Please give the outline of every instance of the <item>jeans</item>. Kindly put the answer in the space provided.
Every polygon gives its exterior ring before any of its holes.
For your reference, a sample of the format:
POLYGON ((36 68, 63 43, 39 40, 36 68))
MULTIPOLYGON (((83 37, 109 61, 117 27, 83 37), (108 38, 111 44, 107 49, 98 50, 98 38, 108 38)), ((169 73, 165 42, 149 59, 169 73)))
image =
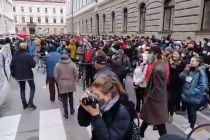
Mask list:
POLYGON ((62 99, 62 101, 65 115, 66 114, 68 114, 68 100, 69 102, 70 108, 70 112, 73 113, 74 113, 74 105, 73 96, 73 92, 68 92, 70 93, 60 94, 60 96, 62 99))
POLYGON ((136 111, 139 112, 140 112, 141 106, 142 103, 143 105, 144 101, 144 96, 146 91, 145 88, 136 87, 135 89, 136 99, 136 111))
MULTIPOLYGON (((161 125, 156 125, 157 128, 160 136, 162 136, 166 134, 167 134, 167 132, 165 124, 159 124, 161 125)), ((144 138, 144 133, 147 128, 149 124, 150 123, 148 123, 145 121, 143 121, 141 126, 140 129, 140 136, 144 138)))
MULTIPOLYGON (((56 88, 55 90, 56 86, 57 88, 57 93, 59 93, 58 91, 58 87, 56 82, 54 78, 55 77, 47 77, 47 81, 49 84, 50 98, 51 101, 55 101, 56 88)), ((59 95, 60 94, 58 94, 58 95, 59 95)))
POLYGON ((26 81, 20 81, 19 82, 20 90, 20 94, 22 102, 25 106, 25 104, 33 105, 33 101, 35 92, 35 85, 34 80, 29 80, 26 82, 28 82, 30 89, 30 95, 28 103, 27 103, 25 95, 25 89, 26 81))
POLYGON ((194 128, 197 117, 197 114, 196 114, 198 110, 198 108, 199 108, 197 104, 187 103, 186 104, 187 108, 188 120, 190 124, 190 127, 193 129, 194 128))

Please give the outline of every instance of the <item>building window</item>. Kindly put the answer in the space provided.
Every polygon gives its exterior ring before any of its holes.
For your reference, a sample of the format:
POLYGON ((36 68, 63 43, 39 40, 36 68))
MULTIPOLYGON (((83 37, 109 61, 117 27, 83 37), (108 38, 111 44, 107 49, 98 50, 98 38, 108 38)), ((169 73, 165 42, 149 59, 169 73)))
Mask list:
POLYGON ((86 18, 86 34, 88 31, 88 22, 86 18))
POLYGON ((29 12, 32 13, 32 7, 29 7, 29 12))
POLYGON ((81 27, 82 31, 83 33, 84 31, 84 24, 82 19, 82 29, 81 27))
POLYGON ((115 13, 113 12, 111 13, 112 21, 111 28, 112 32, 114 32, 115 24, 115 13))
POLYGON ((146 11, 146 7, 145 3, 142 3, 139 8, 140 8, 139 12, 140 10, 140 14, 139 27, 139 31, 145 31, 145 23, 146 11))
POLYGON ((26 32, 26 28, 24 26, 23 28, 23 32, 26 32))
POLYGON ((48 17, 45 17, 45 22, 48 23, 49 23, 48 17))
POLYGON ((14 16, 14 22, 17 23, 17 16, 14 16))
POLYGON ((123 31, 126 32, 127 32, 128 20, 128 12, 127 8, 124 8, 123 13, 123 31))
POLYGON ((25 17, 22 17, 22 23, 25 23, 25 17))
POLYGON ((61 14, 63 14, 63 8, 61 8, 60 11, 61 14))
POLYGON ((15 30, 17 34, 18 32, 18 28, 16 26, 15 30))
POLYGON ((174 13, 175 1, 173 0, 166 0, 164 4, 164 17, 163 30, 166 31, 171 31, 173 28, 173 21, 174 13))
POLYGON ((30 23, 33 23, 33 17, 30 17, 30 23))
POLYGON ((41 19, 42 18, 38 17, 38 23, 41 23, 41 19))
POLYGON ((46 7, 45 9, 45 13, 48 13, 48 9, 46 7))
POLYGON ((24 12, 24 7, 21 7, 21 12, 24 12))
POLYGON ((56 19, 54 17, 53 22, 54 23, 56 23, 56 19))
POLYGON ((37 12, 40 13, 40 8, 37 8, 37 12))
POLYGON ((105 14, 103 14, 103 32, 105 32, 105 30, 106 18, 105 14))
POLYGON ((61 22, 63 25, 64 21, 63 18, 61 18, 61 22))
POLYGON ((55 14, 56 13, 56 9, 54 7, 53 9, 53 13, 55 14))
POLYGON ((13 12, 16 12, 16 7, 13 7, 13 12))
POLYGON ((210 5, 210 0, 205 0, 204 3, 203 19, 202 24, 202 30, 206 30, 210 31, 210 7, 209 9, 210 5))
POLYGON ((92 26, 93 22, 92 24, 92 18, 90 18, 90 29, 92 33, 92 28, 93 24, 92 26))

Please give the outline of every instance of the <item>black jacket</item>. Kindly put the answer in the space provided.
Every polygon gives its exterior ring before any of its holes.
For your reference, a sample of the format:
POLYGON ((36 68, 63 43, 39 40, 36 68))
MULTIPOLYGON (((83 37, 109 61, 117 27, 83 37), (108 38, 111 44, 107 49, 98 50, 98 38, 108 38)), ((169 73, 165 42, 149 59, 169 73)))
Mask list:
POLYGON ((26 50, 21 49, 17 51, 14 56, 11 62, 10 67, 11 71, 11 75, 17 80, 19 81, 26 80, 33 80, 34 78, 32 68, 34 68, 36 63, 35 62, 33 58, 29 54, 26 50))
POLYGON ((93 129, 92 130, 92 140, 128 140, 127 135, 129 134, 127 134, 129 130, 131 121, 130 118, 130 116, 128 110, 122 105, 121 104, 119 100, 109 111, 105 112, 100 116, 100 115, 93 117, 91 117, 89 113, 87 113, 80 105, 78 112, 78 121, 80 126, 85 127, 89 126, 91 124, 93 129))

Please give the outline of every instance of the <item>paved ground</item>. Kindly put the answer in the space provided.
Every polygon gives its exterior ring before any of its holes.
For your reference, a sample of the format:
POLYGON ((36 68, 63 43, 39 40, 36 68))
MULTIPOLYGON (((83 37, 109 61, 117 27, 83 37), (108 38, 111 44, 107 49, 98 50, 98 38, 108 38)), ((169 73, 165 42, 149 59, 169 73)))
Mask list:
MULTIPOLYGON (((20 100, 19 93, 19 89, 16 83, 11 81, 10 86, 11 89, 4 104, 0 108, 0 140, 89 140, 91 136, 90 133, 91 128, 82 128, 78 125, 76 115, 71 116, 68 120, 64 120, 62 113, 62 107, 61 102, 57 101, 53 103, 49 101, 49 93, 45 83, 45 76, 39 72, 35 72, 36 92, 35 99, 35 103, 38 107, 38 109, 34 111, 30 110, 23 110, 20 100)), ((186 137, 183 132, 184 130, 181 126, 182 124, 187 122, 186 116, 180 116, 176 115, 172 124, 167 124, 168 133, 177 134, 181 136, 186 137)), ((132 80, 129 76, 126 81, 126 89, 131 99, 135 101, 134 91, 132 84, 132 80)), ((157 132, 152 130, 150 126, 146 132, 146 136, 145 140, 158 140, 159 137, 157 132)), ((210 122, 210 117, 206 114, 200 112, 197 123, 200 124, 210 122)), ((76 93, 74 93, 75 107, 78 107, 79 99, 83 93, 82 89, 80 85, 78 85, 78 89, 76 93)), ((200 140, 206 140, 205 136, 209 134, 206 130, 205 131, 199 132, 194 136, 195 139, 200 140)))

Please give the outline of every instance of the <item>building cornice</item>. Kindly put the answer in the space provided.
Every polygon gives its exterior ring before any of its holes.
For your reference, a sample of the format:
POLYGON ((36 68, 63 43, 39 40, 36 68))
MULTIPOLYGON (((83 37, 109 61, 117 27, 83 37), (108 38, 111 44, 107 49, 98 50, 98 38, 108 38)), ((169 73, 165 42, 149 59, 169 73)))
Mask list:
POLYGON ((54 3, 66 3, 66 0, 13 0, 15 3, 16 1, 23 2, 41 2, 54 3))

